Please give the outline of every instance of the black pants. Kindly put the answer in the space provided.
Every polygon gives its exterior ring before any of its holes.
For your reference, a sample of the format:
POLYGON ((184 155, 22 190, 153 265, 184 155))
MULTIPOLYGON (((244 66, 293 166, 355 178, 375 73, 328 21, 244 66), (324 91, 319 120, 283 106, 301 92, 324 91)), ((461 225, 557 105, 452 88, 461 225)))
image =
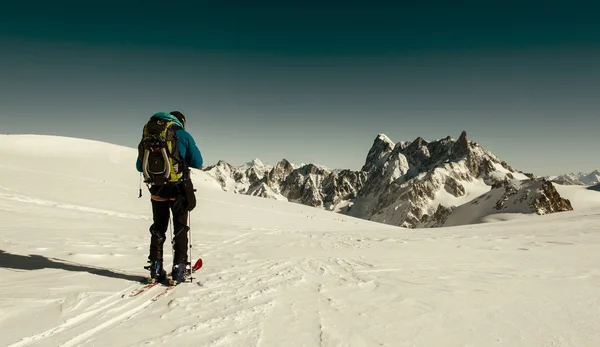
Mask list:
POLYGON ((188 211, 185 208, 182 197, 179 195, 175 201, 159 201, 151 200, 152 204, 153 218, 153 223, 150 229, 151 237, 149 257, 150 260, 163 260, 163 246, 165 242, 171 211, 173 215, 173 241, 174 255, 173 264, 187 263, 188 232, 189 228, 187 224, 188 211))

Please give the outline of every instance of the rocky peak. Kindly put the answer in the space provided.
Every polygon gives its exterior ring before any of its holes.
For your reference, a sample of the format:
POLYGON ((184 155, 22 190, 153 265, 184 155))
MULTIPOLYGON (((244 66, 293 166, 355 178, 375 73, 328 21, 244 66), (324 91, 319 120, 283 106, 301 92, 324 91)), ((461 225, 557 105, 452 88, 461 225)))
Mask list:
POLYGON ((445 138, 435 141, 430 142, 427 146, 430 158, 429 164, 434 166, 438 164, 441 160, 442 162, 448 160, 449 152, 455 141, 449 136, 445 137, 445 138))
POLYGON ((382 158, 387 154, 393 150, 396 144, 385 135, 383 134, 379 134, 374 141, 372 146, 368 153, 365 163, 361 170, 364 171, 369 172, 375 168, 379 163, 382 158))
POLYGON ((258 170, 260 170, 269 167, 263 163, 260 159, 256 158, 247 164, 249 168, 255 168, 258 170))
POLYGON ((287 170, 289 168, 293 169, 294 168, 292 164, 287 160, 285 159, 283 159, 277 163, 275 167, 278 168, 287 170))
POLYGON ((232 168, 232 165, 228 163, 223 160, 219 160, 215 166, 220 167, 226 167, 230 169, 232 168))
POLYGON ((403 151, 403 153, 406 157, 409 164, 414 167, 419 168, 423 167, 429 160, 431 156, 428 147, 429 143, 422 138, 418 137, 407 146, 403 151))
POLYGON ((407 152, 413 152, 425 146, 427 146, 428 142, 421 137, 417 137, 414 141, 412 141, 406 149, 407 152))
POLYGON ((451 150, 451 152, 455 158, 462 158, 466 156, 470 153, 469 147, 469 143, 467 137, 467 133, 463 130, 461 133, 460 137, 458 139, 454 144, 451 150))
POLYGON ((268 182, 280 182, 284 180, 287 176, 293 172, 294 168, 292 164, 288 160, 284 159, 276 164, 267 175, 268 182))
POLYGON ((318 166, 313 164, 307 164, 297 169, 296 172, 303 175, 317 174, 322 175, 329 175, 329 171, 318 166))
POLYGON ((328 171, 313 164, 308 164, 292 171, 281 184, 281 193, 291 201, 298 201, 310 206, 321 206, 323 199, 320 191, 322 187, 323 180, 329 176, 329 171, 328 171))

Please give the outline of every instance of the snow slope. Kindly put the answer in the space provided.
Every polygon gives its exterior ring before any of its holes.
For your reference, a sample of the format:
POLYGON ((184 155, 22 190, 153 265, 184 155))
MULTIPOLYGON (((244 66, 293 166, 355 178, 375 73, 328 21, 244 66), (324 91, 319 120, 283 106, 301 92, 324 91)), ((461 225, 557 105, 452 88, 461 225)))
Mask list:
POLYGON ((554 185, 561 196, 565 198, 570 200, 572 204, 574 209, 578 209, 585 213, 592 212, 600 210, 600 192, 590 189, 591 187, 575 185, 566 185, 554 184, 554 185))
MULTIPOLYGON (((219 185, 198 171, 193 178, 198 191, 198 207, 192 212, 193 258, 202 257, 206 263, 192 284, 184 284, 154 302, 152 298, 165 289, 156 287, 138 296, 130 297, 144 273, 151 215, 147 192, 138 199, 139 178, 134 166, 135 150, 91 141, 39 136, 1 135, 0 140, 0 304, 0 346, 442 346, 600 346, 600 209, 591 194, 574 203, 577 210, 510 221, 457 227, 412 230, 378 224, 296 204, 222 192, 219 185)), ((165 249, 167 265, 171 260, 168 245, 165 249)), ((569 190, 575 197, 583 192, 569 190)))
MULTIPOLYGON (((513 219, 534 213, 543 214, 554 212, 553 208, 558 208, 560 201, 556 200, 552 203, 540 203, 540 201, 549 201, 553 199, 544 189, 550 189, 555 188, 552 183, 539 180, 518 180, 509 181, 497 187, 467 203, 453 208, 444 222, 438 221, 439 226, 455 226, 513 219)), ((572 197, 577 201, 578 205, 584 207, 600 203, 600 195, 585 191, 577 192, 573 189, 567 189, 567 195, 572 197)), ((563 195, 561 190, 556 190, 559 194, 563 195)))

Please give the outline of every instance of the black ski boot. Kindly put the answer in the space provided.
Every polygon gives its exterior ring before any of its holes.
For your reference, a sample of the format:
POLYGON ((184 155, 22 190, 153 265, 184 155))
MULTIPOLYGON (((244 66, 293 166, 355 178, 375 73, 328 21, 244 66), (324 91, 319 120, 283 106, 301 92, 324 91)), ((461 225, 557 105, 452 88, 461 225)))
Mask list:
POLYGON ((150 273, 148 278, 148 282, 150 283, 161 282, 165 280, 167 276, 166 272, 163 267, 163 261, 161 260, 153 260, 155 261, 151 261, 151 264, 149 269, 150 273))
POLYGON ((180 263, 176 265, 173 265, 170 283, 171 285, 175 285, 184 282, 189 278, 191 274, 191 270, 186 263, 180 263))

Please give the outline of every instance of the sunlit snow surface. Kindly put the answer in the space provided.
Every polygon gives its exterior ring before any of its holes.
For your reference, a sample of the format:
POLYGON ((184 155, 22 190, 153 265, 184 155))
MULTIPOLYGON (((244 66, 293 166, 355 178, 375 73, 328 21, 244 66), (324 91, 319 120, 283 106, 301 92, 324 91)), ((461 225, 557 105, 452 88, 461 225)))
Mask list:
MULTIPOLYGON (((223 192, 218 184, 200 171, 193 172, 199 204, 192 214, 192 258, 203 257, 204 265, 192 283, 183 284, 154 302, 152 298, 165 289, 159 285, 136 297, 129 296, 145 273, 151 219, 149 195, 138 198, 139 176, 135 169, 136 150, 92 141, 45 136, 1 135, 0 140, 0 346, 511 346, 600 346, 600 193, 577 186, 556 186, 562 196, 571 200, 575 211, 545 215, 493 215, 494 220, 506 221, 456 227, 412 230, 378 224, 292 203, 223 192)), ((169 241, 165 244, 166 266, 171 264, 169 241)))

